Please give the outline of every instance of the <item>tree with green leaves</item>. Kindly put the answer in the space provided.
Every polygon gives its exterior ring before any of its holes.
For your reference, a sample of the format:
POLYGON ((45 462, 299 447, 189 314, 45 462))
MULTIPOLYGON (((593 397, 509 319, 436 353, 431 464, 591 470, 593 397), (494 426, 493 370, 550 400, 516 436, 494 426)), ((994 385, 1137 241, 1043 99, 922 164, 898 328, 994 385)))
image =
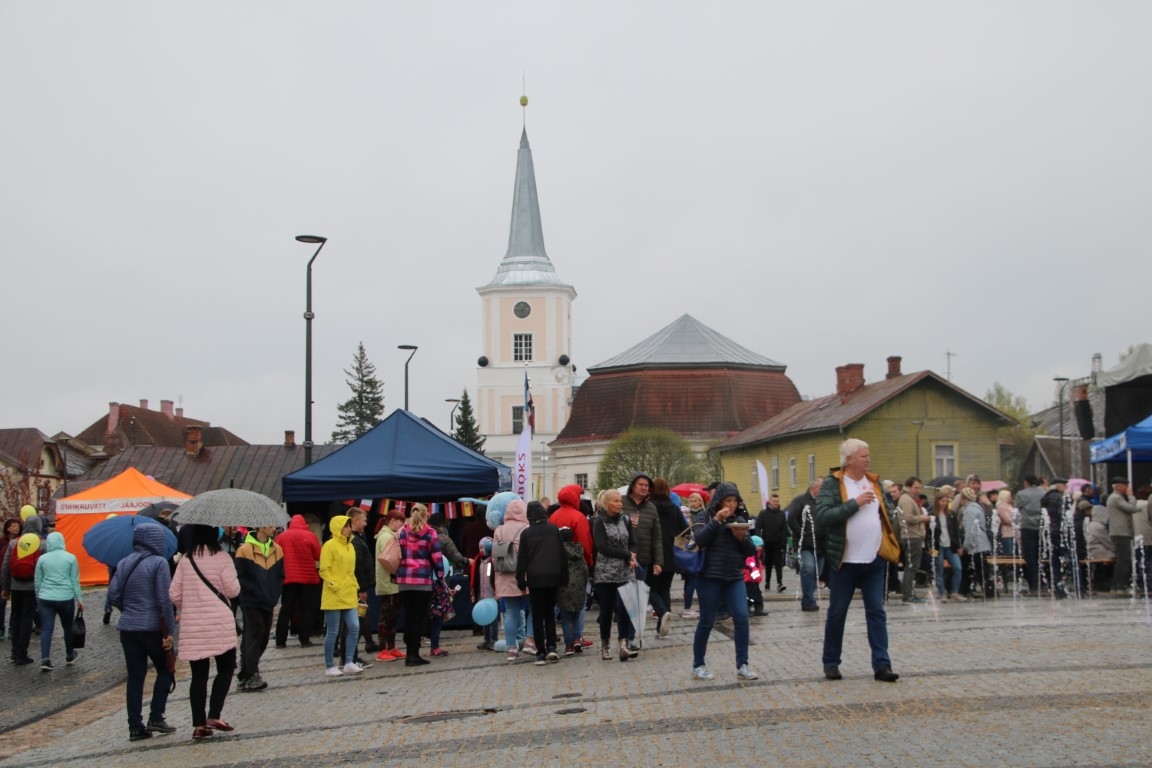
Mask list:
POLYGON ((346 381, 352 393, 352 398, 337 406, 339 416, 337 428, 332 434, 331 442, 338 443, 350 442, 358 438, 377 425, 382 420, 384 409, 383 383, 376 375, 376 368, 368 359, 364 345, 360 341, 351 370, 345 369, 346 381))
POLYGON ((465 389, 462 393, 456 415, 454 420, 452 437, 458 442, 479 453, 484 454, 485 437, 481 435, 467 390, 465 389))
POLYGON ((639 428, 628 431, 611 442, 598 466, 597 482, 600 489, 626 485, 636 472, 645 472, 652 476, 665 478, 671 485, 694 481, 701 475, 700 462, 688 442, 671 430, 650 428, 639 428))
POLYGON ((1030 419, 1030 410, 1025 398, 1013 394, 999 382, 995 382, 983 398, 986 402, 1013 419, 1015 423, 998 429, 998 435, 1001 445, 1001 478, 1008 482, 1013 482, 1017 479, 1023 463, 1037 433, 1030 419))

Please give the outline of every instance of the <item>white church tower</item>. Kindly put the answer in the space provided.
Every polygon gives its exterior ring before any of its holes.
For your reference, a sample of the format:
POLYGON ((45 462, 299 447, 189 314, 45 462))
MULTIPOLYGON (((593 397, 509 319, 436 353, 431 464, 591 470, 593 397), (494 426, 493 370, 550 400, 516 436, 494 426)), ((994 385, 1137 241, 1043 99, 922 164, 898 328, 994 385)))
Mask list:
MULTIPOLYGON (((511 467, 524 422, 524 379, 527 372, 534 404, 535 424, 533 439, 533 497, 547 495, 554 499, 557 490, 548 443, 555 439, 569 417, 573 373, 572 354, 572 304, 577 291, 559 278, 545 250, 532 156, 525 128, 521 137, 517 161, 508 249, 495 275, 487 284, 477 289, 482 301, 481 340, 482 355, 478 360, 476 410, 480 432, 486 437, 485 454, 511 467)), ((527 97, 521 97, 522 107, 527 105, 527 97)))

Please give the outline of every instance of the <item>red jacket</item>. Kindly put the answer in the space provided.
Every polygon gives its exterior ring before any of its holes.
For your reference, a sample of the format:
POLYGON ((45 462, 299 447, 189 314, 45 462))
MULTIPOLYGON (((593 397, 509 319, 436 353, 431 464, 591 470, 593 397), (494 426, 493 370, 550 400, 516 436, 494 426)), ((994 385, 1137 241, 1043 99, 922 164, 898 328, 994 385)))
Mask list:
POLYGON ((275 542, 283 549, 284 584, 319 584, 320 580, 317 568, 321 550, 320 543, 308 526, 303 515, 293 515, 287 530, 276 537, 275 542))
POLYGON ((584 558, 590 570, 594 567, 595 558, 590 523, 579 507, 580 500, 583 490, 581 486, 573 484, 561 488, 557 495, 561 507, 549 517, 549 522, 558 528, 567 527, 573 531, 573 541, 581 545, 584 552, 584 558))

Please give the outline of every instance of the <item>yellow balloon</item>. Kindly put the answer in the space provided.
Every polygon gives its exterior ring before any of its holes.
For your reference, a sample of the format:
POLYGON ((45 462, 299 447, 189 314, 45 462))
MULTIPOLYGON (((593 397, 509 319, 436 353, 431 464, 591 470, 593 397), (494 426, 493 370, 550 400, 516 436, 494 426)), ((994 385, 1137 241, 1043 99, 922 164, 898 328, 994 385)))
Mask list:
POLYGON ((40 538, 34 533, 28 533, 21 536, 17 544, 17 557, 25 557, 31 554, 40 548, 40 538))
POLYGON ((21 508, 20 513, 21 521, 27 521, 28 518, 34 515, 38 514, 36 508, 31 505, 26 504, 21 508))

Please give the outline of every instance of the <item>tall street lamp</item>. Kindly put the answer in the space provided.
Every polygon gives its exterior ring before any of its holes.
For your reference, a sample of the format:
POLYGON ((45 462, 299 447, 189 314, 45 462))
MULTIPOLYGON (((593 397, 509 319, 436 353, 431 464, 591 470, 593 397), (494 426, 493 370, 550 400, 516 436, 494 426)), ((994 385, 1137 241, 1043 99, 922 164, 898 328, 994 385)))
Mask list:
POLYGON ((1054 381, 1060 384, 1059 395, 1059 427, 1060 449, 1060 471, 1062 477, 1067 477, 1067 473, 1065 459, 1064 432, 1064 402, 1065 392, 1069 379, 1066 377, 1054 377, 1054 381))
POLYGON ((455 424, 454 420, 456 411, 461 401, 459 398, 446 398, 445 403, 452 403, 453 405, 450 416, 450 420, 449 424, 450 428, 450 433, 455 431, 455 424))
POLYGON ((311 462, 313 445, 312 438, 312 321, 314 317, 312 310, 312 267, 313 263, 326 242, 327 238, 313 235, 298 235, 295 239, 302 243, 319 245, 307 265, 306 294, 306 309, 304 316, 306 324, 305 379, 305 396, 304 447, 304 466, 309 466, 311 462))
POLYGON ((405 377, 404 400, 404 409, 409 411, 409 363, 416 352, 419 346, 404 344, 398 345, 398 349, 403 350, 410 350, 411 352, 405 363, 405 377))

